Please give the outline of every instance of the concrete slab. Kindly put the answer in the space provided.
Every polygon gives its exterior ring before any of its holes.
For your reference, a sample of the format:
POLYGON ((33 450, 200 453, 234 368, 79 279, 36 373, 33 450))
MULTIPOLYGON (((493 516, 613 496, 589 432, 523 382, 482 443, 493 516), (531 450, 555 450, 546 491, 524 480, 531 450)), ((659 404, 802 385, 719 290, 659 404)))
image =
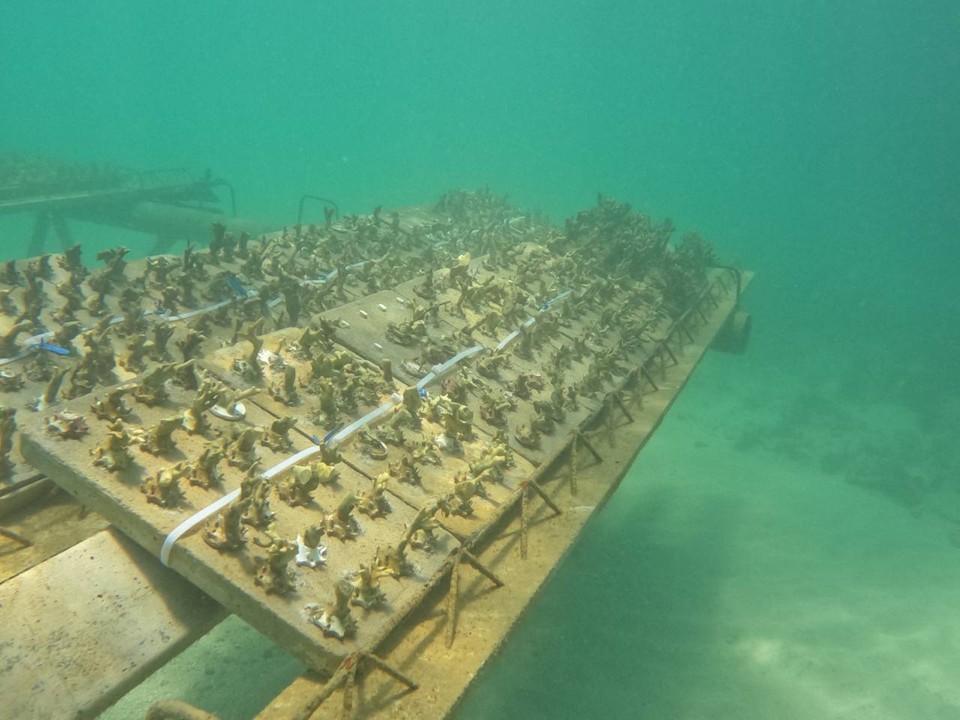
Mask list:
POLYGON ((3 700, 2 716, 22 720, 74 720, 93 717, 224 617, 223 608, 120 534, 107 529, 5 583, 0 586, 0 693, 3 700))

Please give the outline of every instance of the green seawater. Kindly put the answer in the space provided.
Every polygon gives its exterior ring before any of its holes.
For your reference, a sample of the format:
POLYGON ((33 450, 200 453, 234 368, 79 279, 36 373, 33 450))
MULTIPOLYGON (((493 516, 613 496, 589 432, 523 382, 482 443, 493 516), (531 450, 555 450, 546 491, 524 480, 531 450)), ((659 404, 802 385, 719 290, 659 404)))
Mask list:
MULTIPOLYGON (((598 515, 457 710, 458 719, 595 717, 697 720, 960 718, 960 617, 956 610, 960 532, 960 393, 957 271, 960 243, 960 5, 950 0, 831 2, 819 0, 469 2, 190 2, 0 1, 0 149, 137 168, 210 168, 235 186, 241 216, 291 224, 304 192, 335 198, 345 213, 431 202, 451 187, 487 187, 560 222, 604 193, 710 239, 720 258, 758 272, 743 303, 755 316, 753 344, 744 358, 710 354, 605 511, 598 515)), ((248 718, 300 670, 297 663, 238 621, 231 621, 105 713, 108 719, 140 717, 154 699, 180 696, 230 720, 248 718)), ((98 249, 122 243, 146 253, 152 238, 88 225, 73 227, 89 264, 98 249)), ((21 257, 30 231, 29 218, 0 215, 0 257, 21 257)))

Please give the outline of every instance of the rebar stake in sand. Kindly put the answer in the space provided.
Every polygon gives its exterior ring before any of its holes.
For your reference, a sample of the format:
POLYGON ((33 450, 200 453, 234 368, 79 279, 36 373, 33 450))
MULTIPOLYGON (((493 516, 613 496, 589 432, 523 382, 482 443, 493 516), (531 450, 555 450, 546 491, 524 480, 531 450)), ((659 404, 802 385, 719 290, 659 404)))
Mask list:
POLYGON ((527 559, 528 533, 528 527, 529 523, 528 514, 528 490, 533 489, 549 507, 553 510, 556 515, 563 514, 558 505, 552 500, 538 483, 531 479, 521 482, 521 524, 520 539, 521 559, 527 559))
POLYGON ((418 689, 419 685, 408 676, 401 672, 373 653, 365 652, 356 652, 345 658, 337 670, 324 685, 322 690, 303 708, 301 712, 293 716, 291 720, 309 720, 326 700, 337 690, 342 688, 344 692, 342 711, 344 717, 348 717, 353 713, 357 675, 365 669, 361 665, 368 663, 406 686, 410 692, 418 689))
POLYGON ((450 583, 447 600, 446 627, 445 639, 446 647, 451 647, 455 638, 457 613, 457 603, 459 591, 460 571, 460 565, 463 555, 463 547, 456 554, 450 576, 450 583))
POLYGON ((485 567, 481 562, 462 545, 454 554, 453 564, 450 577, 450 586, 448 591, 447 606, 446 647, 451 647, 455 638, 460 578, 460 565, 464 560, 487 578, 498 588, 504 586, 504 582, 491 571, 485 567))
POLYGON ((621 391, 617 390, 612 393, 612 397, 631 425, 634 421, 634 418, 627 409, 625 404, 621 396, 621 391))

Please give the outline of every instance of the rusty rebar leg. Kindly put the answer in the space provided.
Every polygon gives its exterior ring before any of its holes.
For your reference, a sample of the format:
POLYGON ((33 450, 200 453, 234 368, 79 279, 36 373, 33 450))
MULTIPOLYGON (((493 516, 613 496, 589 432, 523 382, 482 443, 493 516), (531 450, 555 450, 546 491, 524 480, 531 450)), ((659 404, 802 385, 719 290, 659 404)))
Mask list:
POLYGON ((631 415, 622 399, 620 391, 614 391, 613 396, 614 400, 621 410, 626 417, 629 423, 633 423, 635 418, 631 415))
POLYGON ((646 364, 640 366, 640 376, 648 382, 653 388, 654 392, 658 391, 659 387, 654 380, 653 376, 646 367, 646 364))
POLYGON ((613 409, 613 401, 610 395, 607 395, 603 401, 604 410, 603 410, 606 429, 609 434, 609 438, 610 446, 613 447, 616 445, 616 424, 613 409))
POLYGON ((460 566, 463 555, 463 547, 456 554, 450 576, 450 585, 447 598, 446 619, 446 630, 445 635, 446 647, 450 648, 453 643, 456 631, 457 609, 457 604, 459 591, 460 573, 460 566))
POLYGON ((355 716, 357 702, 357 675, 362 657, 361 655, 348 669, 343 685, 342 703, 341 708, 340 720, 353 720, 355 716))
POLYGON ((409 691, 417 690, 419 686, 413 679, 401 672, 373 653, 365 653, 363 657, 375 667, 407 687, 409 691))
POLYGON ((352 655, 347 657, 337 670, 324 685, 322 690, 303 708, 301 712, 293 716, 291 720, 309 720, 325 701, 337 690, 344 685, 348 672, 347 662, 351 663, 356 662, 356 656, 352 655))
MULTIPOLYGON (((459 586, 460 580, 460 564, 465 561, 490 580, 497 588, 504 585, 503 581, 481 563, 474 555, 469 552, 465 546, 461 546, 455 553, 450 578, 450 585, 447 598, 446 619, 446 646, 451 648, 455 638, 457 625, 459 586)), ((400 677, 396 676, 402 682, 406 682, 400 677)), ((385 671, 392 673, 384 667, 385 671)))
MULTIPOLYGON (((696 311, 700 316, 703 322, 706 323, 707 321, 707 317, 702 308, 702 298, 695 306, 696 311)), ((719 304, 718 301, 714 298, 712 292, 707 294, 715 304, 718 308, 719 304)))
POLYGON ((641 373, 642 366, 638 366, 632 370, 628 379, 623 386, 623 392, 629 393, 629 398, 630 404, 642 411, 644 402, 643 391, 643 385, 644 379, 641 373))
POLYGON ((0 527, 0 536, 10 539, 20 544, 23 549, 33 545, 32 541, 25 537, 15 532, 0 527))
MULTIPOLYGON (((679 363, 676 356, 667 343, 666 341, 661 344, 662 349, 669 355, 674 365, 678 365, 679 363)), ((664 374, 666 371, 666 366, 664 362, 664 374)))
POLYGON ((577 469, 579 462, 579 443, 576 434, 569 446, 568 452, 569 478, 570 489, 571 495, 575 496, 578 494, 577 469))
POLYGON ((520 551, 521 559, 527 559, 528 543, 528 487, 527 483, 523 483, 521 493, 521 507, 520 518, 521 522, 520 535, 520 551))
POLYGON ((556 515, 562 514, 560 507, 556 504, 536 481, 531 479, 526 481, 525 482, 526 486, 534 490, 549 507, 553 510, 556 515))
POLYGON ((496 587, 503 587, 505 584, 499 577, 481 563, 477 557, 473 555, 470 551, 465 548, 462 551, 462 557, 475 569, 490 580, 496 587))
POLYGON ((603 462, 603 458, 588 440, 582 432, 578 430, 574 442, 587 449, 598 463, 598 464, 603 462))
POLYGON ((418 689, 419 685, 415 681, 374 654, 360 651, 352 654, 345 659, 337 670, 325 684, 322 690, 297 714, 292 716, 292 720, 309 720, 325 701, 331 697, 340 688, 344 691, 341 709, 341 719, 346 720, 355 716, 358 697, 358 674, 365 670, 364 664, 368 663, 403 684, 411 691, 418 689))

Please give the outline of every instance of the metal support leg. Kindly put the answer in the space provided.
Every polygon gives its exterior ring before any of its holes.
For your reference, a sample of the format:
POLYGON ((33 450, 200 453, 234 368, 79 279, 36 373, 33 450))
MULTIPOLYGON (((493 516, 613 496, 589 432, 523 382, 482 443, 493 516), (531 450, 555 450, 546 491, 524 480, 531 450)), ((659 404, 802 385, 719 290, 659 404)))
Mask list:
POLYGON ((380 670, 404 685, 411 691, 418 689, 419 685, 415 681, 372 653, 360 651, 347 657, 336 671, 324 685, 322 690, 298 713, 291 720, 309 720, 321 705, 325 701, 338 689, 343 689, 344 693, 342 711, 347 715, 352 714, 355 697, 355 689, 358 673, 368 668, 362 666, 369 665, 380 670))
POLYGON ((34 221, 31 237, 28 248, 28 257, 34 257, 39 256, 45 253, 46 238, 51 222, 50 211, 41 211, 36 214, 34 221))
POLYGON ((73 244, 72 236, 66 218, 60 213, 52 210, 51 215, 51 220, 57 237, 61 247, 61 251, 65 251, 70 248, 73 244))
POLYGON ((33 545, 32 541, 25 537, 15 532, 0 527, 0 537, 4 537, 14 541, 20 544, 23 549, 33 545))
POLYGON ((487 578, 498 588, 503 586, 504 582, 491 571, 484 566, 474 555, 469 552, 465 546, 462 546, 456 551, 450 577, 450 586, 448 591, 446 615, 446 647, 451 647, 454 641, 457 627, 457 622, 460 576, 460 567, 462 562, 466 562, 487 578))

